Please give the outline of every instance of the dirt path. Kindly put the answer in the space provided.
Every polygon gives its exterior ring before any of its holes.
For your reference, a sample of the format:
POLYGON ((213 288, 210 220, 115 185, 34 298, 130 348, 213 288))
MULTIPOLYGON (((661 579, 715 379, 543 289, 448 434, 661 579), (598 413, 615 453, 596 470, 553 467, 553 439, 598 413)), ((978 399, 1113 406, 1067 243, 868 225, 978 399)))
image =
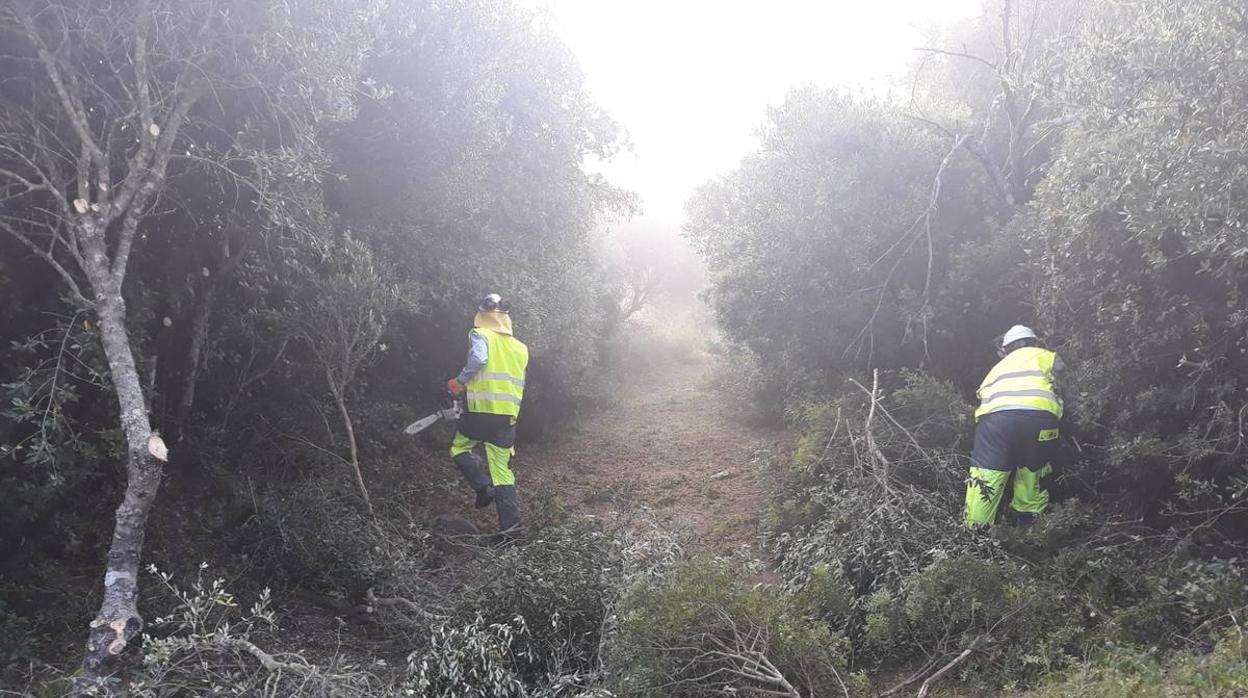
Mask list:
POLYGON ((590 416, 564 438, 527 448, 517 455, 516 470, 524 488, 531 492, 546 490, 556 493, 565 505, 583 514, 610 520, 640 505, 649 508, 661 523, 688 533, 693 549, 719 553, 756 542, 759 517, 768 488, 766 469, 775 454, 786 451, 793 441, 790 433, 746 423, 722 405, 708 384, 714 361, 700 350, 688 350, 682 356, 648 359, 636 355, 629 362, 614 407, 590 416))

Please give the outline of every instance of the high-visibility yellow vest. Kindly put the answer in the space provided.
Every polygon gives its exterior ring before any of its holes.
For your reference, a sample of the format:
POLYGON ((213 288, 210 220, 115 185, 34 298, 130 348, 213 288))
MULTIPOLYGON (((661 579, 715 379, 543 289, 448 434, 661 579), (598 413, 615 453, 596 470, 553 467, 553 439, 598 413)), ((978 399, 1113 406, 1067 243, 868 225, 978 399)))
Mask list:
POLYGON ((518 417, 523 396, 528 359, 528 349, 524 343, 507 334, 486 328, 478 327, 472 330, 487 341, 488 351, 486 364, 466 385, 468 412, 494 414, 518 417))
POLYGON ((1063 410, 1062 403, 1054 389, 1053 368, 1057 358, 1054 352, 1037 347, 1024 347, 1012 351, 994 366, 983 380, 977 392, 981 405, 975 412, 976 421, 993 412, 1015 409, 1033 409, 1047 411, 1060 418, 1063 410))

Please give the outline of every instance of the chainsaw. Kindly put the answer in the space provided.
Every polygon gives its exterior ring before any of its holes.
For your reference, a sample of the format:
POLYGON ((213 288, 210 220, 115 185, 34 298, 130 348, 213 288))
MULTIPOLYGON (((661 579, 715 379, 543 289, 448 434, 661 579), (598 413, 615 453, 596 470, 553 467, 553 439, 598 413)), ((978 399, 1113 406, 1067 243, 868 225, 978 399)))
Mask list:
POLYGON ((410 424, 403 429, 403 434, 414 435, 421 432, 442 420, 453 421, 458 420, 464 412, 463 401, 448 393, 440 402, 443 408, 410 424))

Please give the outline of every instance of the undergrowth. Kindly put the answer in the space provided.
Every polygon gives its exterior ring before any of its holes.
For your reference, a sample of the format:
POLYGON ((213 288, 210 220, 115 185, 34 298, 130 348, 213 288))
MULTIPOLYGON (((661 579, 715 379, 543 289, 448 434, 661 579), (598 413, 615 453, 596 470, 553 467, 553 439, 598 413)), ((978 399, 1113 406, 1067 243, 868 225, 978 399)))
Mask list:
POLYGON ((1026 698, 1223 698, 1248 694, 1248 641, 1242 627, 1235 627, 1221 637, 1212 651, 1206 652, 1187 650, 1164 653, 1153 650, 1121 647, 1110 647, 1063 676, 1052 678, 1037 690, 1024 694, 1026 698))
POLYGON ((961 520, 970 408, 951 386, 916 372, 883 376, 879 386, 853 380, 836 400, 807 404, 797 415, 806 432, 771 502, 765 524, 764 543, 777 560, 785 589, 808 601, 810 611, 847 639, 851 671, 912 667, 916 657, 925 658, 911 678, 915 683, 953 662, 943 680, 957 680, 989 690, 1017 690, 1074 667, 1106 645, 1148 652, 1184 646, 1212 629, 1202 625, 1248 602, 1242 559, 1193 550, 1190 538, 1175 530, 1160 531, 1078 499, 1057 503, 1029 529, 1000 523, 989 532, 970 532, 961 520))
MULTIPOLYGON (((202 567, 194 578, 157 575, 158 597, 140 661, 95 691, 102 695, 385 696, 564 698, 871 695, 873 675, 899 676, 893 696, 937 679, 995 693, 1034 690, 1033 698, 1067 695, 1222 696, 1244 688, 1242 621, 1248 593, 1241 559, 1198 549, 1178 530, 1157 530, 1077 499, 1057 503, 1029 529, 1002 524, 986 532, 967 531, 960 518, 970 423, 961 417, 967 407, 949 386, 919 373, 852 382, 837 400, 809 403, 796 414, 806 433, 769 505, 762 538, 779 574, 779 584, 749 581, 761 568, 743 559, 688 558, 678 540, 640 510, 611 530, 569 515, 553 498, 531 497, 530 535, 507 545, 486 537, 447 543, 401 516, 371 520, 314 480, 260 495, 256 514, 237 535, 249 543, 247 560, 290 593, 313 588, 335 603, 338 645, 310 647, 311 630, 286 623, 291 604, 269 592, 245 590, 246 602, 202 567)), ((31 689, 42 695, 59 695, 67 685, 64 678, 31 689)), ((21 624, 0 613, 9 628, 21 624)))
MULTIPOLYGON (((679 540, 641 513, 613 531, 566 515, 555 503, 536 496, 529 503, 533 528, 526 539, 506 544, 488 539, 460 542, 439 569, 420 564, 430 535, 422 530, 410 535, 381 520, 333 531, 316 527, 347 511, 332 508, 303 518, 262 517, 257 526, 299 526, 284 535, 319 541, 321 545, 278 547, 252 561, 269 566, 284 583, 299 579, 341 597, 337 649, 308 649, 312 629, 286 625, 292 600, 263 589, 244 601, 205 562, 190 578, 149 570, 156 593, 148 602, 154 612, 145 633, 142 656, 120 674, 89 689, 93 695, 146 697, 194 695, 332 697, 412 695, 448 698, 607 698, 606 646, 621 624, 620 602, 627 590, 646 588, 665 578, 683 554, 679 540), (397 641, 408 644, 400 659, 386 658, 384 650, 397 641), (425 581, 404 584, 394 581, 396 570, 406 570, 425 581), (307 576, 303 569, 332 562, 320 575, 307 576), (396 589, 422 591, 409 597, 389 596, 396 589)), ((73 677, 45 668, 30 679, 30 693, 55 697, 68 692, 73 677)), ((297 496, 282 505, 298 507, 297 496)))

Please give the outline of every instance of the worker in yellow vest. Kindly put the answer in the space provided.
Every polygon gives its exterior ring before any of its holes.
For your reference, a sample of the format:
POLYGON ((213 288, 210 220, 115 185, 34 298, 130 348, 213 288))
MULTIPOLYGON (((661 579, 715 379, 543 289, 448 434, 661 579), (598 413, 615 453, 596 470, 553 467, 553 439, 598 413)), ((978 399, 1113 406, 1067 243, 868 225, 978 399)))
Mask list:
POLYGON ((469 337, 469 350, 464 369, 447 383, 448 390, 464 400, 465 412, 461 417, 450 450, 453 463, 476 494, 475 507, 483 508, 494 502, 498 515, 500 532, 516 532, 521 523, 520 504, 510 460, 513 455, 517 421, 524 393, 528 354, 526 345, 514 337, 509 303, 492 292, 480 302, 469 337), (488 469, 483 469, 480 460, 473 452, 478 445, 483 445, 488 469))
POLYGON ((1063 414, 1063 403, 1057 387, 1058 377, 1065 365, 1054 352, 1041 347, 1035 332, 1026 326, 1016 325, 1003 334, 999 351, 1000 361, 990 370, 978 389, 979 406, 975 413, 976 426, 966 496, 966 524, 972 527, 988 526, 994 522, 1008 482, 1013 473, 1013 494, 1010 506, 1018 523, 1029 524, 1034 516, 1047 508, 1050 494, 1041 487, 1040 480, 1051 472, 1058 448, 1059 422, 1063 414))

